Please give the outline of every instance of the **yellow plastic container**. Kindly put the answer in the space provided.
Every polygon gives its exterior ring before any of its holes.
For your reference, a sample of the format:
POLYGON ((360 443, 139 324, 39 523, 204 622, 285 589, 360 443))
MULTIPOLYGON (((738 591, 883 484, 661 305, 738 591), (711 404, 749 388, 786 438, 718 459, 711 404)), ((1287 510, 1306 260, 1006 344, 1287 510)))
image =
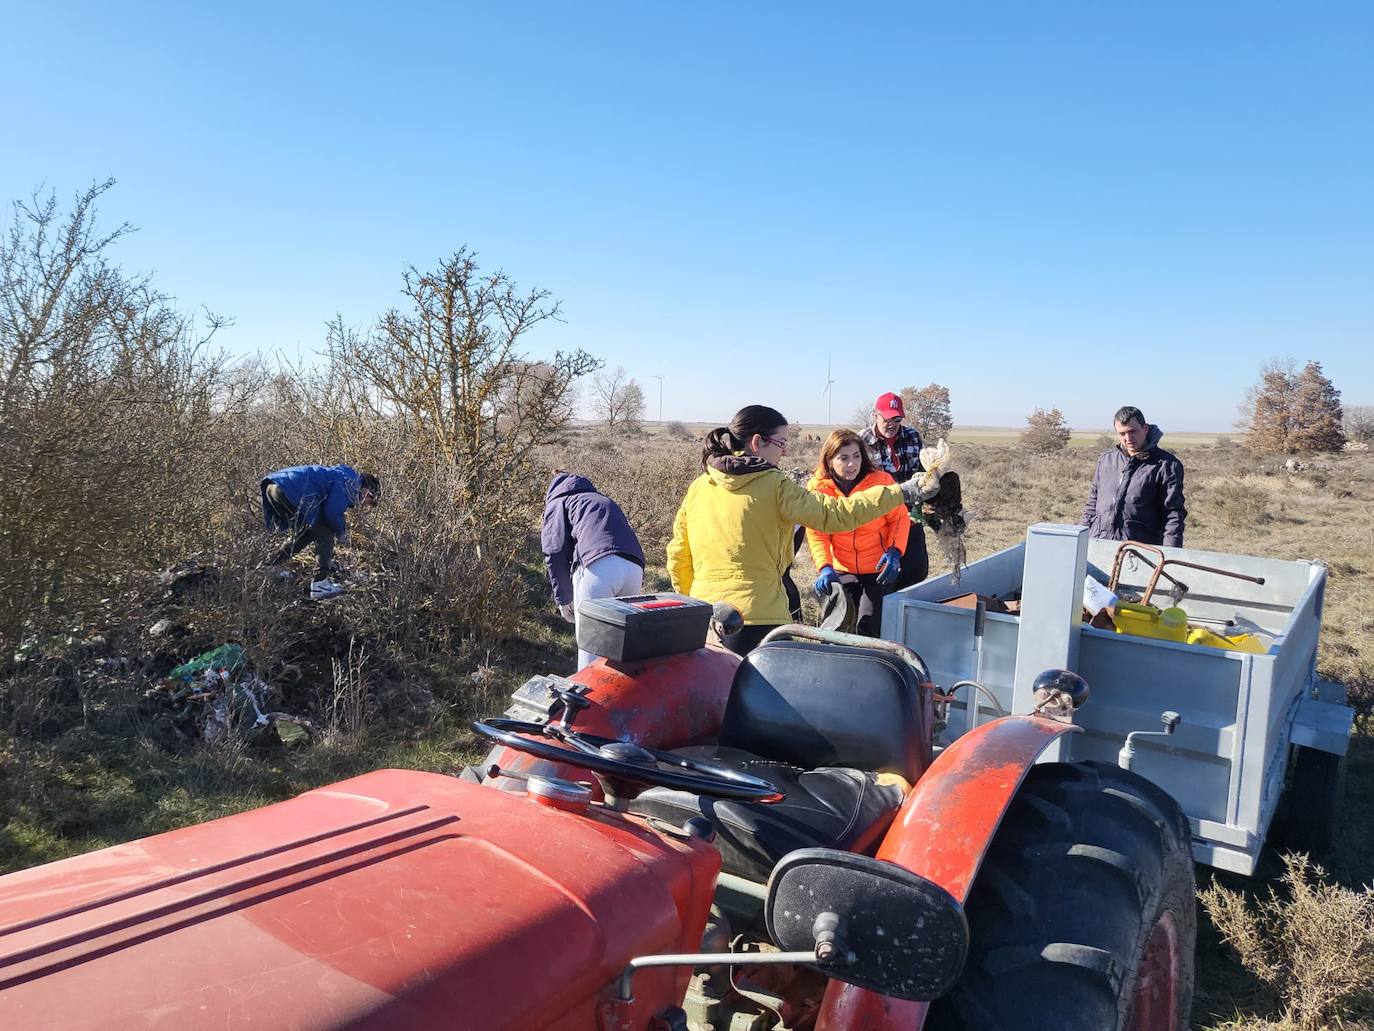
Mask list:
POLYGON ((1190 644, 1216 648, 1226 650, 1247 652, 1257 654, 1267 654, 1268 648, 1262 639, 1255 634, 1245 633, 1232 636, 1220 635, 1206 628, 1194 627, 1189 629, 1186 640, 1190 644))
POLYGON ((1117 632, 1156 639, 1185 643, 1188 631, 1186 614, 1182 608, 1174 607, 1162 610, 1150 605, 1122 602, 1117 604, 1114 619, 1117 632))

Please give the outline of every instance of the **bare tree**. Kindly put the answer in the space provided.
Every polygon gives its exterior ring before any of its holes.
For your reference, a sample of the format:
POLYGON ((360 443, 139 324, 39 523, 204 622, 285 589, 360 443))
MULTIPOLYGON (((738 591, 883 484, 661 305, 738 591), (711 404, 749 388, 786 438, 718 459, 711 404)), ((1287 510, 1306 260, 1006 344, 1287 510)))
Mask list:
POLYGON ((540 322, 559 317, 559 306, 544 289, 521 293, 504 271, 482 274, 473 255, 464 247, 429 273, 410 267, 403 274, 403 292, 411 304, 408 310, 387 311, 374 331, 361 337, 337 319, 329 327, 330 354, 341 375, 360 376, 379 415, 399 414, 417 432, 430 439, 444 456, 476 478, 498 457, 519 454, 555 439, 572 414, 569 399, 577 380, 600 367, 601 362, 580 349, 570 353, 558 352, 549 361, 531 362, 517 347, 521 337, 540 322), (519 419, 502 418, 512 404, 518 408, 519 419))
POLYGON ((1043 409, 1036 407, 1027 418, 1027 429, 1019 436, 1023 446, 1034 452, 1045 453, 1055 452, 1066 448, 1070 439, 1071 431, 1059 408, 1043 409))
POLYGON ((933 444, 941 438, 948 439, 953 427, 952 416, 950 410, 950 394, 948 388, 933 382, 922 388, 906 387, 901 390, 906 421, 917 428, 925 440, 933 444))
POLYGON ((642 389, 635 379, 630 378, 623 367, 618 366, 613 372, 597 374, 593 379, 591 390, 592 411, 604 420, 608 429, 616 426, 637 427, 642 419, 645 403, 642 389))
POLYGON ((1360 443, 1374 443, 1374 405, 1348 405, 1343 408, 1342 428, 1347 438, 1360 443))

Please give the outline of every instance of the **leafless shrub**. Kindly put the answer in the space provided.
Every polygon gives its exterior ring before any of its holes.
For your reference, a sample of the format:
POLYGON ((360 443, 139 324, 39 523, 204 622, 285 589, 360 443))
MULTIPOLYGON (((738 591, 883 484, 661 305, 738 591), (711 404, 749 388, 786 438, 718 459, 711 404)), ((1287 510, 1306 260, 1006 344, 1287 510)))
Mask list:
POLYGON ((328 718, 325 725, 326 740, 354 734, 363 729, 368 719, 371 696, 368 665, 369 656, 365 646, 359 644, 355 638, 350 638, 347 654, 343 660, 333 659, 333 688, 328 707, 328 718))
POLYGON ((694 436, 684 423, 677 421, 670 421, 665 425, 664 435, 671 440, 680 441, 689 441, 695 439, 694 436))
POLYGON ((205 539, 216 516, 217 497, 204 486, 218 474, 219 448, 226 427, 257 388, 259 378, 252 367, 235 368, 207 345, 224 320, 209 313, 201 331, 145 278, 133 277, 109 262, 107 254, 129 226, 102 233, 96 226, 95 203, 113 185, 108 181, 86 190, 64 216, 53 196, 18 203, 0 245, 0 483, 0 583, 0 647, 10 648, 26 635, 40 634, 110 592, 125 574, 154 565, 205 539))
POLYGON ((1036 407, 1027 418, 1027 427, 1020 436, 1021 445, 1034 453, 1047 453, 1060 451, 1067 447, 1071 434, 1070 428, 1058 408, 1044 409, 1036 407))
POLYGON ((1302 1029, 1326 1028, 1338 1009, 1368 995, 1374 985, 1374 886, 1355 891, 1328 881, 1324 870, 1300 853, 1283 855, 1282 892, 1273 888, 1251 908, 1242 894, 1215 883, 1199 896, 1222 937, 1235 951, 1244 965, 1278 992, 1286 1011, 1285 1017, 1302 1029))

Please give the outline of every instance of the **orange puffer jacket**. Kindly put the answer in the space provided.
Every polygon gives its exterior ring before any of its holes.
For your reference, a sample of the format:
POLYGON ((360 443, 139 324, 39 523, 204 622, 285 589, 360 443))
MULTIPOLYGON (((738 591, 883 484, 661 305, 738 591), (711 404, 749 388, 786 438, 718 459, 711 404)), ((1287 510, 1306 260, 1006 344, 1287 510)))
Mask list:
MULTIPOLYGON (((900 552, 905 551, 910 530, 910 518, 904 508, 899 507, 849 532, 823 533, 808 529, 807 537, 816 569, 830 564, 837 572, 875 573, 880 559, 887 548, 894 547, 900 552)), ((894 483, 892 476, 882 470, 873 470, 854 486, 850 496, 868 488, 894 483)), ((808 483, 808 489, 835 497, 843 496, 832 478, 813 475, 808 483)))

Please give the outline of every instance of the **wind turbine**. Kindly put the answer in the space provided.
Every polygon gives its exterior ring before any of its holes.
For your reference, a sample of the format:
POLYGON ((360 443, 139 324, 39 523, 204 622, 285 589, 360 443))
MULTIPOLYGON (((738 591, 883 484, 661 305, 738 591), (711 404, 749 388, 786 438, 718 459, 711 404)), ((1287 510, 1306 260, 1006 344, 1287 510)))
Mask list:
POLYGON ((833 423, 831 413, 833 398, 833 385, 834 381, 831 375, 831 359, 828 354, 827 361, 827 378, 825 387, 823 393, 827 400, 827 429, 833 423))
POLYGON ((658 419, 660 425, 662 422, 663 393, 664 375, 664 365, 661 364, 660 373, 651 377, 657 379, 659 383, 659 396, 658 419))

